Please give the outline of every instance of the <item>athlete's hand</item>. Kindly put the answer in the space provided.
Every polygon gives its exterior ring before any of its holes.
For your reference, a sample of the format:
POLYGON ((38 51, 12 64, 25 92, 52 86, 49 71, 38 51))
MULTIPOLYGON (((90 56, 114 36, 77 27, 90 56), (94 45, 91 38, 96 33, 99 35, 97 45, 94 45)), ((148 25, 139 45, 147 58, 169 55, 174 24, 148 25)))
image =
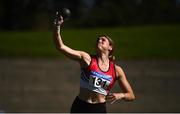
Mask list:
POLYGON ((63 15, 59 15, 59 12, 56 12, 56 18, 54 20, 54 24, 56 27, 61 26, 64 21, 63 17, 61 16, 63 15))
POLYGON ((125 98, 125 94, 123 93, 109 93, 106 97, 107 100, 111 102, 112 105, 115 101, 125 98))

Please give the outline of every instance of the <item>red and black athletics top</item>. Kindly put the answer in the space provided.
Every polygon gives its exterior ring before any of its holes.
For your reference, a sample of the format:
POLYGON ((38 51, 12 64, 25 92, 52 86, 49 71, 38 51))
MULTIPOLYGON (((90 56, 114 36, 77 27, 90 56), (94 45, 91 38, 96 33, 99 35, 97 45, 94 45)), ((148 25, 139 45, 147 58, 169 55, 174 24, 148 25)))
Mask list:
POLYGON ((115 82, 116 78, 115 66, 113 62, 111 60, 109 63, 109 69, 107 71, 103 71, 99 68, 98 61, 96 56, 91 56, 91 61, 89 66, 85 68, 81 68, 81 72, 80 87, 82 88, 86 88, 92 91, 105 95, 107 95, 113 86, 115 82))

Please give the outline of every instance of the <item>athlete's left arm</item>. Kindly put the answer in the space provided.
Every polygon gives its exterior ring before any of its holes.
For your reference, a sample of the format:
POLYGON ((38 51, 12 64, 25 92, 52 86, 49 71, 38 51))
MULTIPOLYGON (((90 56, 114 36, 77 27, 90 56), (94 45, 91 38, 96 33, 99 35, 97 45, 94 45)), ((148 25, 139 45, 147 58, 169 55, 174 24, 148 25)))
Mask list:
POLYGON ((135 99, 135 96, 133 91, 129 83, 123 70, 120 66, 115 65, 117 80, 118 78, 118 82, 123 91, 122 93, 112 93, 108 95, 107 94, 107 98, 112 102, 110 103, 113 103, 117 100, 123 99, 129 101, 131 101, 135 99))

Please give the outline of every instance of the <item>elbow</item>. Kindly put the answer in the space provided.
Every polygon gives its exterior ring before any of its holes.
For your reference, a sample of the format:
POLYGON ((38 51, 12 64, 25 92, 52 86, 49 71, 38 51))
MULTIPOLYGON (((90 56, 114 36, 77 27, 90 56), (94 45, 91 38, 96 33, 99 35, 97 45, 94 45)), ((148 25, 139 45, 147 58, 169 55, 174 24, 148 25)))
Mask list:
POLYGON ((57 50, 61 50, 61 47, 60 46, 56 44, 55 47, 57 50))
POLYGON ((127 101, 134 101, 135 99, 135 95, 134 94, 130 94, 132 95, 128 95, 130 96, 125 99, 127 101))
POLYGON ((131 101, 135 100, 135 95, 133 94, 130 99, 131 101))
POLYGON ((63 51, 64 49, 64 47, 57 44, 56 43, 55 48, 59 51, 63 51))
POLYGON ((57 46, 56 49, 60 52, 64 52, 64 48, 57 46))
POLYGON ((63 50, 62 49, 60 46, 56 45, 55 44, 55 48, 59 51, 63 50))

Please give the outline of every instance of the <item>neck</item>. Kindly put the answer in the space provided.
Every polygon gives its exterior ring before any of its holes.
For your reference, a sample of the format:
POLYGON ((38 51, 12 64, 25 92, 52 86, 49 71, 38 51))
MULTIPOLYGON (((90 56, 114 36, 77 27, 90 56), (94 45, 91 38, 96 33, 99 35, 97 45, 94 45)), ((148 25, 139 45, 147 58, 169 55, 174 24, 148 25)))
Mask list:
POLYGON ((97 54, 98 61, 101 61, 103 63, 107 63, 108 62, 109 64, 109 58, 107 54, 99 53, 101 54, 97 54))

